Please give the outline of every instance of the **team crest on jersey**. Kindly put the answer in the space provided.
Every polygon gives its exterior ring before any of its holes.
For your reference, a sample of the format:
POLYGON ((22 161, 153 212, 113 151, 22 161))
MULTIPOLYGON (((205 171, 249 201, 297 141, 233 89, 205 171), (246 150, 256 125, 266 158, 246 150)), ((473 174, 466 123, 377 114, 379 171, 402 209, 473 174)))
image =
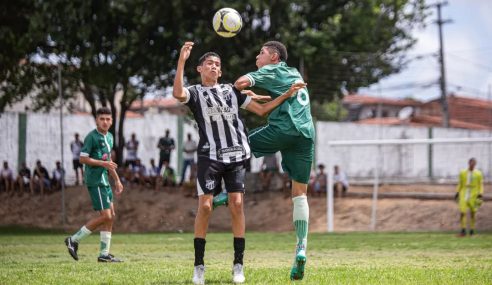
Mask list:
POLYGON ((226 101, 230 101, 231 99, 231 93, 229 89, 224 89, 226 90, 222 90, 222 96, 226 101))
POLYGON ((215 181, 213 180, 206 180, 206 182, 205 187, 209 190, 211 190, 215 188, 215 181))

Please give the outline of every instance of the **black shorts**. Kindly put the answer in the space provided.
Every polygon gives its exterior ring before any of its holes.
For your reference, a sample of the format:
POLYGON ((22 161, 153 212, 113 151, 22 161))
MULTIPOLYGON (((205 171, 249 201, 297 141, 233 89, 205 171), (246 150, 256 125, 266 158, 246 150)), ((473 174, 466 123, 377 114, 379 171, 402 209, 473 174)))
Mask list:
POLYGON ((80 160, 76 159, 74 159, 73 162, 73 169, 76 170, 79 168, 81 168, 82 170, 83 166, 80 162, 80 160))
POLYGON ((245 171, 246 170, 244 161, 239 162, 225 163, 212 160, 199 156, 197 166, 197 190, 199 197, 200 195, 209 194, 216 195, 222 192, 222 180, 224 182, 227 193, 244 193, 245 189, 244 185, 245 171))

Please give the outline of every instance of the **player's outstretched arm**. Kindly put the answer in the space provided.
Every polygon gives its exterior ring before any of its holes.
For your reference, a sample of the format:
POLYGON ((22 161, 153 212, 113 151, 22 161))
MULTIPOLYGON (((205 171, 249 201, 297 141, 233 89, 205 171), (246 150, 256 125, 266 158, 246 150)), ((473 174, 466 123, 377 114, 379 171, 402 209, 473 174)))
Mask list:
POLYGON ((185 62, 189 57, 194 44, 193 42, 185 42, 181 49, 177 67, 176 72, 175 78, 173 86, 173 97, 182 102, 186 101, 187 96, 184 90, 183 79, 185 62))
POLYGON ((259 95, 255 93, 251 90, 243 90, 242 93, 247 95, 247 96, 251 97, 251 99, 257 102, 263 103, 268 102, 272 100, 271 96, 263 95, 259 95))
POLYGON ((254 101, 252 101, 246 106, 246 110, 254 113, 260 116, 264 116, 268 115, 271 111, 280 105, 285 101, 296 94, 298 90, 305 88, 307 84, 303 82, 299 82, 293 84, 288 91, 271 101, 264 104, 260 104, 254 101))
POLYGON ((236 80, 234 84, 235 88, 241 91, 248 87, 250 87, 251 83, 249 79, 245 74, 238 79, 236 80))

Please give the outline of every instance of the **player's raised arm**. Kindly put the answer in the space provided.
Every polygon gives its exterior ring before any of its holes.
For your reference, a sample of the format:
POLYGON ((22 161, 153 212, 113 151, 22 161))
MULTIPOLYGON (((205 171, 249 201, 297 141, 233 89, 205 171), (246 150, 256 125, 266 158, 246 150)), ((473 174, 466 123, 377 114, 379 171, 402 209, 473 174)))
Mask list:
POLYGON ((260 116, 264 116, 268 115, 271 111, 277 107, 285 101, 296 94, 298 90, 305 88, 307 84, 303 82, 299 82, 293 84, 288 91, 271 101, 264 104, 260 104, 254 101, 252 101, 246 106, 246 110, 255 113, 260 116))
POLYGON ((182 102, 186 101, 187 96, 184 90, 183 79, 185 62, 189 57, 194 44, 193 42, 185 42, 181 49, 177 67, 176 72, 175 78, 173 86, 173 97, 177 99, 182 102))
POLYGON ((252 86, 251 85, 250 79, 245 75, 244 75, 237 79, 234 84, 235 88, 241 91, 248 87, 252 86))

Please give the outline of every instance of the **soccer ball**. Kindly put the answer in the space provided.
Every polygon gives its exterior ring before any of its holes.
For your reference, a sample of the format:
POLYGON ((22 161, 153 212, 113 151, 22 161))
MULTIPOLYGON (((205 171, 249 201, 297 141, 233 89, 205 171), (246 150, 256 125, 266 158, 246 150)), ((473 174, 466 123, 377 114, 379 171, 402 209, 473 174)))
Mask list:
POLYGON ((227 38, 232 37, 239 33, 242 27, 242 19, 239 13, 235 10, 231 8, 222 8, 216 12, 213 18, 213 27, 216 33, 221 36, 227 38))

